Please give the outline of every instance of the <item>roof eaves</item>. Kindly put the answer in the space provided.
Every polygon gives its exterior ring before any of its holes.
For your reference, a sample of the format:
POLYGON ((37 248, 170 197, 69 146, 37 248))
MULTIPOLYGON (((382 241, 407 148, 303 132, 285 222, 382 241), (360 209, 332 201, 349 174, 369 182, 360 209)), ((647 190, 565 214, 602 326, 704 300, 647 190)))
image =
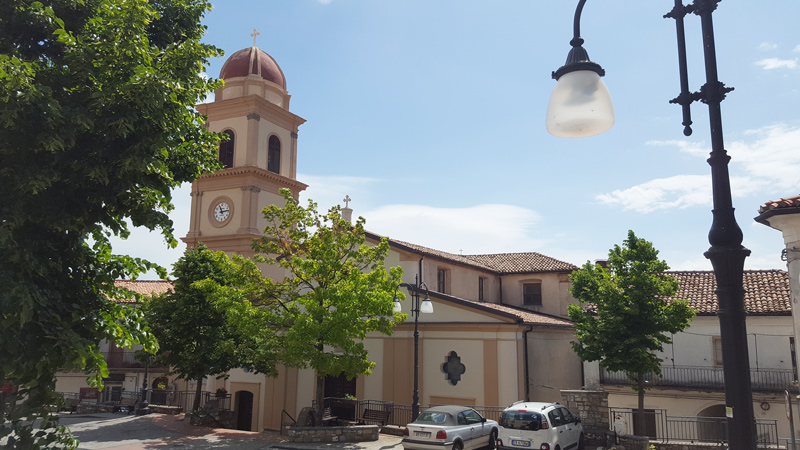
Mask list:
POLYGON ((800 207, 796 206, 790 207, 771 208, 766 210, 754 218, 755 221, 764 225, 772 227, 769 222, 769 219, 775 216, 793 214, 800 214, 800 207))

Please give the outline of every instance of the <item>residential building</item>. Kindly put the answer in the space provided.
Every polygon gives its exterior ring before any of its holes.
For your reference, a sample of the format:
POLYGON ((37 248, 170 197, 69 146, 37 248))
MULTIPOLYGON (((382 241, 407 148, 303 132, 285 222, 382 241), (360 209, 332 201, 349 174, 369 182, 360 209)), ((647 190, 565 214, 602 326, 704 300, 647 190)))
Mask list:
MULTIPOLYGON (((686 299, 698 312, 687 330, 674 335, 672 344, 666 345, 659 355, 663 359, 662 377, 651 376, 648 381, 649 387, 645 396, 645 408, 651 410, 664 410, 671 416, 725 417, 726 413, 719 319, 716 315, 718 309, 715 274, 710 271, 668 272, 679 281, 680 287, 673 299, 686 299)), ((746 323, 752 390, 756 418, 777 419, 779 436, 786 437, 791 435, 784 407, 784 392, 796 392, 796 363, 793 354, 794 338, 789 297, 789 276, 784 270, 745 270, 744 277, 746 323)), ((609 393, 609 406, 616 408, 638 408, 637 395, 624 375, 600 370, 597 364, 586 364, 587 385, 599 386, 609 393)))
MULTIPOLYGON (((168 367, 150 367, 134 357, 140 346, 130 349, 123 349, 107 341, 102 341, 99 349, 107 364, 109 375, 104 380, 104 390, 100 393, 97 388, 87 386, 87 374, 68 372, 57 373, 56 391, 67 393, 79 393, 81 399, 118 402, 125 394, 140 391, 147 377, 147 389, 156 388, 160 385, 168 386, 170 380, 166 375, 168 367)), ((165 293, 172 289, 172 283, 168 281, 141 280, 143 281, 117 280, 116 285, 127 289, 136 294, 148 296, 165 293)), ((136 299, 130 298, 115 301, 135 305, 136 299)))
MULTIPOLYGON (((785 246, 781 254, 781 259, 786 262, 789 279, 791 304, 793 306, 797 305, 800 298, 800 195, 784 198, 767 202, 758 209, 759 214, 754 220, 760 223, 781 231, 785 246)), ((800 329, 800 314, 793 314, 794 335, 796 343, 800 329)), ((800 350, 795 345, 795 360, 800 359, 800 350)))

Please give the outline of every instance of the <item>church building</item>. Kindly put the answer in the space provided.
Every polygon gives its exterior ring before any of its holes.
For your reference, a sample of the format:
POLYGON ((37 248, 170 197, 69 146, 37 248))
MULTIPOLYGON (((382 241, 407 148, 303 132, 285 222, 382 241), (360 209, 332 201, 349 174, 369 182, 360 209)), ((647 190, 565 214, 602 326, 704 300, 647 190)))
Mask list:
MULTIPOLYGON (((506 405, 521 399, 560 400, 559 389, 576 389, 582 385, 581 362, 569 347, 575 333, 566 317, 566 304, 574 301, 568 291, 568 274, 578 267, 537 253, 481 255, 455 255, 392 239, 387 265, 403 267, 405 282, 424 281, 429 288, 434 311, 419 317, 419 376, 420 404, 453 403, 468 405, 506 405)), ((283 203, 279 190, 287 187, 296 197, 308 186, 297 179, 298 129, 306 120, 291 112, 286 79, 276 60, 255 45, 231 54, 219 73, 225 85, 216 91, 214 101, 196 106, 208 119, 208 129, 229 136, 220 144, 219 157, 226 168, 203 176, 193 183, 190 229, 183 240, 190 248, 202 242, 211 249, 252 257, 251 243, 266 227, 261 211, 266 205, 283 203)), ((275 380, 237 369, 225 380, 210 380, 209 392, 223 386, 233 397, 233 408, 237 415, 250 418, 249 430, 279 429, 283 410, 293 417, 313 402, 314 371, 283 368, 275 380)), ((343 378, 328 377, 325 396, 343 397, 346 393, 361 399, 379 400, 411 405, 413 387, 413 318, 411 313, 407 322, 397 327, 392 337, 376 333, 365 340, 371 360, 378 364, 372 374, 349 381, 343 378)), ((283 276, 279 267, 264 268, 268 276, 283 276)), ((367 239, 377 241, 381 237, 370 233, 367 239)))

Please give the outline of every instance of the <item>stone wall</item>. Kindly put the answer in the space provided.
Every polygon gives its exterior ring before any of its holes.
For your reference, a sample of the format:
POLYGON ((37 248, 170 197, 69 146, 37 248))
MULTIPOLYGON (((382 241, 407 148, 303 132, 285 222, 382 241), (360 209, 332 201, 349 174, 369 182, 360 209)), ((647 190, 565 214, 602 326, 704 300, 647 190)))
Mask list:
POLYGON ((585 436, 587 443, 602 445, 606 442, 608 432, 610 428, 608 401, 608 393, 601 391, 579 390, 561 390, 562 402, 569 410, 581 418, 585 436))
POLYGON ((286 427, 288 437, 294 442, 305 443, 357 442, 376 441, 379 439, 379 426, 375 425, 358 425, 354 426, 305 427, 286 427))

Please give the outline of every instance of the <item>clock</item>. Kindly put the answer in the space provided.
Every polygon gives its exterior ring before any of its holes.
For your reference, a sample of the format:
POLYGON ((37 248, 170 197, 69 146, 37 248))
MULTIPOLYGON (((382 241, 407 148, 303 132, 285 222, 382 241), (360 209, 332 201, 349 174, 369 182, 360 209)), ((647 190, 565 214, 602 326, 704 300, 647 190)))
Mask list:
POLYGON ((217 203, 213 210, 213 215, 214 219, 218 222, 224 222, 230 217, 231 209, 227 202, 223 201, 217 203))

